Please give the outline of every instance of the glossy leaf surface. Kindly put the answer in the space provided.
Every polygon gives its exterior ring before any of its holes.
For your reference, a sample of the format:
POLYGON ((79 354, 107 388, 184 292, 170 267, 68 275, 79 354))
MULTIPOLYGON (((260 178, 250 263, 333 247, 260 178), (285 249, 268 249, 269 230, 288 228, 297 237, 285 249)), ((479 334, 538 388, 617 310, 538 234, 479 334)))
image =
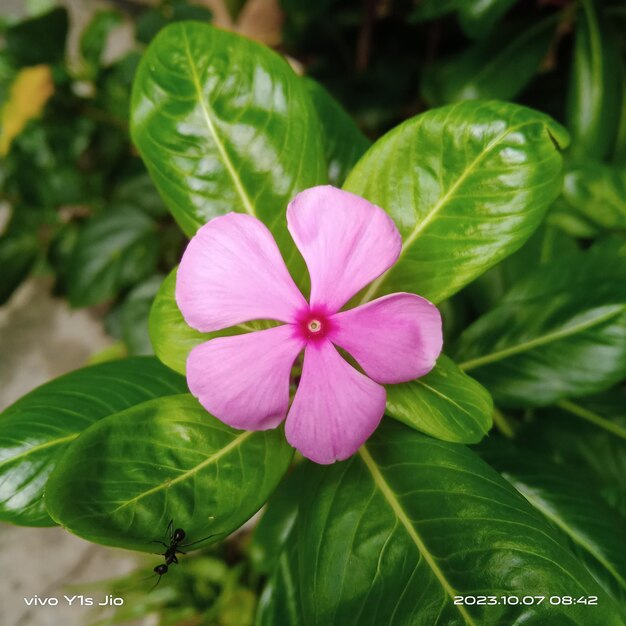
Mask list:
POLYGON ((585 473, 554 464, 531 451, 515 447, 508 442, 493 440, 481 456, 494 467, 545 517, 556 526, 571 540, 578 555, 596 575, 600 583, 606 581, 607 589, 617 600, 626 598, 626 552, 622 549, 626 542, 626 524, 623 518, 602 499, 585 473))
POLYGON ((434 369, 428 375, 407 383, 387 386, 387 414, 411 427, 442 440, 460 443, 477 443, 491 429, 493 404, 489 393, 476 381, 462 372, 451 359, 441 354, 434 369))
POLYGON ((298 558, 301 565, 299 582, 305 624, 331 626, 405 625, 424 626, 463 624, 484 626, 523 623, 528 606, 453 604, 453 596, 504 595, 529 596, 541 595, 598 596, 598 606, 554 606, 546 600, 534 607, 530 624, 562 623, 588 625, 590 613, 596 621, 617 626, 621 622, 613 602, 567 548, 543 517, 494 470, 466 447, 433 440, 392 421, 387 421, 353 459, 327 468, 308 465, 308 482, 302 492, 297 529, 298 558))
POLYGON ((366 290, 364 299, 398 291, 413 291, 435 302, 443 300, 521 246, 539 224, 547 208, 560 191, 562 159, 557 144, 563 147, 567 144, 567 133, 547 116, 517 105, 498 102, 467 101, 427 112, 409 120, 380 139, 355 166, 344 187, 383 207, 393 218, 403 237, 403 248, 398 262, 366 290))
POLYGON ((73 533, 94 542, 149 552, 155 551, 150 541, 163 535, 170 520, 186 531, 189 542, 199 541, 193 549, 222 539, 243 524, 262 506, 287 470, 294 451, 286 442, 282 429, 254 432, 233 430, 207 413, 191 395, 178 395, 146 402, 102 420, 83 433, 64 454, 50 478, 46 490, 46 503, 52 517, 73 533), (200 540, 214 534, 205 542, 200 540))
POLYGON ((195 22, 180 22, 164 28, 150 45, 140 64, 134 84, 131 112, 133 138, 166 204, 186 234, 190 236, 211 218, 232 211, 245 212, 260 218, 272 229, 284 251, 294 249, 286 232, 285 208, 298 191, 326 181, 326 169, 318 121, 303 82, 282 58, 262 45, 234 34, 195 22))
POLYGON ((620 243, 614 247, 601 247, 560 259, 531 273, 506 294, 500 305, 476 321, 462 333, 455 356, 461 368, 470 373, 489 389, 497 403, 511 407, 544 406, 566 397, 578 397, 604 390, 626 376, 626 248, 620 243))
POLYGON ((96 421, 150 399, 186 391, 185 379, 165 367, 154 358, 132 358, 97 365, 72 372, 39 387, 16 402, 0 415, 0 519, 22 525, 35 526, 55 525, 44 506, 43 493, 47 479, 64 451, 79 434, 96 421))

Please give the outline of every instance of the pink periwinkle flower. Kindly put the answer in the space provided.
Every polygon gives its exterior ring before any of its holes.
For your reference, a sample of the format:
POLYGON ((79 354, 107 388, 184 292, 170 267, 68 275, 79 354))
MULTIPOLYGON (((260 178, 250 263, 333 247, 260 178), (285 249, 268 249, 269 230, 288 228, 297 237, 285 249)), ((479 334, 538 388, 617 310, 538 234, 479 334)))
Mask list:
POLYGON ((401 254, 401 237, 391 218, 380 208, 355 195, 327 185, 304 190, 288 205, 287 226, 308 267, 312 287, 308 304, 292 279, 270 232, 257 218, 236 212, 212 219, 197 231, 185 251, 177 275, 176 300, 188 325, 202 332, 218 331, 253 320, 276 320, 283 325, 238 335, 214 338, 193 348, 187 359, 187 379, 190 390, 210 413, 233 428, 248 430, 274 429, 286 418, 286 437, 290 444, 314 462, 325 464, 351 457, 376 429, 385 411, 386 393, 383 384, 403 383, 424 375, 432 369, 442 349, 441 317, 436 307, 424 298, 408 293, 393 293, 344 312, 340 309, 360 290, 391 267, 401 254), (290 407, 290 374, 296 358, 304 350, 302 376, 290 407), (364 373, 357 370, 340 355, 336 346, 350 354, 364 373))

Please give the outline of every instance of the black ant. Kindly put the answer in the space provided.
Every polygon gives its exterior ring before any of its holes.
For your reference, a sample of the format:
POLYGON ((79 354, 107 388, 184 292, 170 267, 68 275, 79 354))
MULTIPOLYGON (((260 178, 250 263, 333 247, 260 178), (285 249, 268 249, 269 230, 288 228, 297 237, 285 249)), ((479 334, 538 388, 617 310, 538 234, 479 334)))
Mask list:
POLYGON ((165 563, 157 565, 153 570, 159 577, 154 587, 158 585, 162 576, 168 572, 168 569, 171 564, 178 564, 177 554, 187 554, 179 548, 192 546, 202 542, 216 535, 214 534, 210 535, 194 542, 182 544, 186 537, 186 532, 181 528, 173 529, 173 518, 169 523, 165 534, 169 536, 169 545, 163 541, 159 540, 153 540, 152 543, 158 543, 164 546, 166 549, 164 553, 157 553, 165 558, 165 563))

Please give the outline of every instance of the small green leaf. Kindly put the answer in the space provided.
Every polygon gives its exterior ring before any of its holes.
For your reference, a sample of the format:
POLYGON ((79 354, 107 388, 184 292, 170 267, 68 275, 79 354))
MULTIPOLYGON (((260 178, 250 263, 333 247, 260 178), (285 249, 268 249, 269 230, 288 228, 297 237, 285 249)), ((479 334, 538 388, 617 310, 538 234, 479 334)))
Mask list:
POLYGON ((305 83, 321 123, 322 140, 328 169, 328 180, 332 185, 341 186, 349 173, 359 159, 372 144, 357 127, 354 122, 337 101, 317 82, 309 78, 305 78, 305 83))
POLYGON ((602 3, 596 0, 580 0, 577 18, 574 53, 567 104, 567 124, 572 136, 572 150, 575 155, 585 158, 604 158, 611 154, 618 131, 622 101, 621 62, 619 47, 602 11, 602 3))
POLYGON ((626 376, 626 245, 598 246, 585 253, 577 253, 536 269, 506 294, 500 305, 479 319, 461 334, 455 356, 462 370, 469 372, 490 390, 497 404, 513 407, 545 406, 563 398, 584 396, 606 389, 626 376))
POLYGON ((459 2, 458 13, 459 22, 465 33, 470 37, 476 39, 481 39, 492 31, 494 27, 517 0, 465 0, 459 2))
POLYGON ((36 260, 39 247, 39 243, 34 233, 23 232, 0 235, 0 266, 2 270, 2 275, 0 279, 0 305, 4 304, 16 289, 29 274, 36 260))
POLYGON ((131 106, 132 136, 162 197, 184 232, 190 236, 211 218, 232 211, 244 212, 262 219, 273 232, 286 257, 290 258, 295 249, 286 229, 285 211, 288 203, 298 191, 326 181, 326 168, 318 120, 303 82, 282 58, 264 46, 238 35, 195 22, 180 22, 164 28, 150 45, 143 58, 135 79, 131 106))
POLYGON ((93 542, 149 552, 156 548, 150 541, 163 536, 170 520, 185 530, 189 542, 199 541, 192 549, 211 543, 223 538, 242 525, 262 506, 277 485, 289 466, 294 451, 286 442, 282 429, 263 431, 235 431, 210 415, 189 395, 178 395, 146 402, 102 420, 85 431, 67 450, 58 463, 46 486, 46 503, 52 517, 70 531, 93 542))
POLYGON ((567 133, 548 116, 517 105, 493 101, 468 101, 430 111, 409 120, 384 136, 359 161, 343 186, 384 208, 393 218, 403 237, 403 247, 398 262, 366 290, 363 300, 394 291, 413 291, 435 302, 443 300, 520 247, 538 226, 548 207, 560 191, 562 160, 558 146, 565 147, 568 140, 567 133))
POLYGON ((296 529, 299 568, 298 583, 302 611, 309 626, 373 626, 386 625, 447 626, 453 624, 489 626, 521 623, 530 619, 535 624, 567 624, 585 626, 589 625, 589 606, 562 606, 550 604, 548 596, 598 596, 598 605, 592 608, 596 623, 617 626, 622 624, 616 605, 560 540, 560 536, 512 486, 468 448, 428 438, 392 420, 387 420, 352 459, 326 468, 307 463, 306 481, 301 491, 296 529), (531 607, 520 605, 454 603, 455 596, 544 596, 544 601, 531 607))
POLYGON ((387 394, 387 414, 411 427, 442 440, 460 443, 477 443, 489 431, 492 425, 493 404, 489 393, 477 382, 462 372, 451 359, 441 354, 435 367, 428 375, 408 383, 386 386, 387 394))
POLYGON ((425 99, 432 105, 439 105, 468 99, 495 98, 506 100, 514 99, 535 75, 540 64, 547 52, 556 28, 556 20, 554 16, 533 23, 511 24, 504 28, 499 28, 485 40, 465 50, 455 57, 433 64, 426 75, 422 90, 425 99))
POLYGON ((94 218, 85 224, 79 234, 68 263, 67 283, 70 302, 75 307, 88 306, 100 303, 114 297, 120 289, 129 287, 152 274, 156 266, 158 254, 158 240, 156 234, 156 228, 152 220, 142 212, 132 209, 113 209, 94 218))
POLYGON ((614 165, 606 165, 598 161, 583 161, 572 165, 565 175, 563 194, 563 198, 570 206, 592 222, 604 228, 626 230, 626 168, 614 165))
POLYGON ((79 46, 80 52, 85 62, 93 73, 95 75, 101 63, 101 59, 107 42, 108 37, 112 30, 122 22, 122 16, 119 12, 112 10, 100 10, 93 17, 81 35, 79 46))
POLYGON ((44 487, 51 472, 65 449, 86 428, 97 420, 150 399, 186 391, 185 380, 152 358, 132 358, 97 365, 72 372, 35 389, 0 414, 0 520, 30 526, 49 526, 55 524, 46 511, 43 498, 44 487))

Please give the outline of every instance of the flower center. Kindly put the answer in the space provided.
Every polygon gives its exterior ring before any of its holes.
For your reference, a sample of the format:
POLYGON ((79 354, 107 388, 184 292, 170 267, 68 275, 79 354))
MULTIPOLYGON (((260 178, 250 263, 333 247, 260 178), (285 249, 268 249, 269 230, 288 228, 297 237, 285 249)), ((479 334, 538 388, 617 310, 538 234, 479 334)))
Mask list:
POLYGON ((298 318, 298 326, 304 339, 311 341, 318 341, 324 339, 332 329, 332 323, 327 316, 324 310, 312 310, 308 309, 301 312, 298 318))
POLYGON ((312 333, 319 333, 322 329, 322 325, 321 321, 316 319, 311 319, 313 320, 310 320, 307 326, 308 330, 312 333))

